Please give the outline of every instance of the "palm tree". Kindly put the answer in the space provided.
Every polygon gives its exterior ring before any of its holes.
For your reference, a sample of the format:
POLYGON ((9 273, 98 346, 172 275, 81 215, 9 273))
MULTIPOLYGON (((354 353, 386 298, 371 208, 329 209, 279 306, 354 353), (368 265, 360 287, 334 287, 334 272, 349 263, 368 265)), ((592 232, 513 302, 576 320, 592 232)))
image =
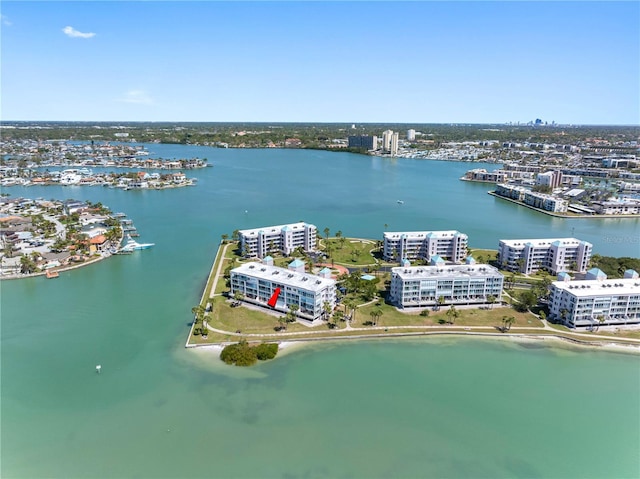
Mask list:
POLYGON ((331 303, 328 301, 324 301, 323 306, 323 313, 325 320, 329 320, 328 319, 331 313, 332 309, 331 303))
POLYGON ((439 310, 441 306, 445 304, 445 300, 444 296, 439 296, 437 302, 438 303, 438 307, 437 309, 439 310))
POLYGON ((239 237, 239 230, 237 229, 232 232, 232 240, 234 241, 238 241, 239 237))
POLYGON ((493 295, 488 295, 487 298, 487 302, 491 305, 491 309, 493 309, 493 305, 496 301, 496 297, 493 295))
POLYGON ((330 229, 327 227, 325 227, 323 231, 327 240, 328 240, 330 232, 330 229))
POLYGON ((337 238, 341 238, 342 237, 342 233, 341 230, 339 230, 335 233, 335 237, 337 238))
POLYGON ((508 316, 503 316, 502 320, 504 325, 503 330, 503 332, 509 331, 511 327, 512 324, 516 321, 515 317, 511 316, 507 317, 508 316))
POLYGON ((454 325, 455 319, 459 316, 459 312, 456 309, 454 305, 451 305, 449 310, 446 313, 450 323, 454 325))
POLYGON ((286 316, 280 316, 279 318, 278 316, 278 321, 280 328, 286 330, 287 328, 288 319, 290 319, 286 316))
POLYGON ((228 239, 228 234, 222 234, 221 237, 223 243, 226 243, 228 239))
POLYGON ((333 317, 333 323, 335 328, 339 327, 338 326, 339 320, 340 322, 343 318, 344 314, 341 310, 337 310, 339 311, 334 312, 333 317))
POLYGON ((373 320, 373 324, 374 326, 377 325, 378 319, 383 315, 383 311, 379 308, 374 310, 370 313, 372 316, 373 320))
POLYGON ((345 309, 345 314, 349 315, 352 322, 355 320, 355 313, 356 305, 355 301, 351 299, 348 299, 343 302, 345 309))
POLYGON ((21 271, 21 272, 25 274, 29 274, 35 271, 36 269, 36 264, 33 260, 32 258, 25 254, 23 254, 20 259, 21 271))
POLYGON ((196 306, 194 306, 191 310, 191 311, 194 315, 196 319, 196 322, 200 322, 202 320, 205 313, 205 308, 200 304, 196 306))
POLYGON ((241 291, 237 290, 234 293, 233 297, 236 303, 237 304, 239 305, 244 298, 244 294, 241 291))
POLYGON ((297 311, 299 310, 299 305, 294 303, 289 305, 289 310, 290 314, 291 322, 295 321, 297 311))

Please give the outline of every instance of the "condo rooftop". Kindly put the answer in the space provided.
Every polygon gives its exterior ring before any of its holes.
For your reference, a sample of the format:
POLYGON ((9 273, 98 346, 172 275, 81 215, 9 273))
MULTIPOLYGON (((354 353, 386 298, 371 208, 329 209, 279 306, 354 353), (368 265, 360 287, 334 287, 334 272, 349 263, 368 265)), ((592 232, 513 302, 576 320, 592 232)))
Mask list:
POLYGON ((640 295, 640 279, 634 278, 624 278, 622 279, 592 280, 564 281, 557 281, 552 283, 554 287, 564 290, 577 297, 603 296, 636 294, 640 295))
POLYGON ((498 269, 490 265, 485 264, 465 265, 429 266, 396 267, 392 268, 392 273, 398 275, 404 280, 416 279, 445 278, 449 277, 462 278, 485 277, 489 276, 498 277, 503 277, 498 269))
POLYGON ((279 267, 267 265, 257 262, 249 262, 241 265, 231 271, 235 274, 243 274, 260 279, 264 279, 273 282, 281 283, 287 286, 291 286, 296 287, 310 291, 319 291, 329 286, 335 285, 335 280, 306 273, 302 273, 279 267))

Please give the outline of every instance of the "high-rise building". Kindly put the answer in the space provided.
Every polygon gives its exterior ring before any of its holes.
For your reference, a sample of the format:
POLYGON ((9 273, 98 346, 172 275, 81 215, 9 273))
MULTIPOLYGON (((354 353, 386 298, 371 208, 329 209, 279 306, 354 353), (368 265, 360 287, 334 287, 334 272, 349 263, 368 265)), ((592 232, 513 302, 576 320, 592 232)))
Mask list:
POLYGON ((348 148, 365 148, 368 150, 377 150, 377 136, 361 135, 348 136, 348 148))
POLYGON ((413 129, 408 129, 407 132, 407 141, 415 141, 415 130, 413 129))
POLYGON ((389 152, 391 148, 391 142, 393 135, 393 131, 391 130, 386 130, 383 132, 382 139, 382 148, 385 152, 389 152))
POLYGON ((398 151, 399 134, 400 133, 396 132, 392 134, 390 146, 389 153, 393 156, 397 155, 398 151))

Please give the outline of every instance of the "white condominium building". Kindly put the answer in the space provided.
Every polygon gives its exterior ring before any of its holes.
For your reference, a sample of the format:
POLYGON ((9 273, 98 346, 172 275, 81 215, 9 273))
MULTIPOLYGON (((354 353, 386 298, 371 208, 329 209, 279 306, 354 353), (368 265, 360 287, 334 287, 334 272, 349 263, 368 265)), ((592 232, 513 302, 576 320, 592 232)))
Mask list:
POLYGON ((452 231, 394 232, 384 232, 383 256, 386 261, 400 261, 404 259, 424 259, 429 261, 434 255, 455 262, 463 262, 467 255, 467 248, 468 238, 466 234, 451 230, 452 231))
POLYGON ((335 280, 263 264, 256 262, 249 262, 231 270, 231 296, 238 291, 244 295, 244 301, 262 306, 269 307, 268 303, 276 294, 276 298, 273 302, 273 309, 283 312, 289 311, 289 306, 293 304, 300 306, 297 315, 305 319, 312 320, 318 319, 323 315, 325 302, 329 303, 332 309, 336 303, 336 284, 335 280))
POLYGON ((279 251, 285 255, 289 255, 295 248, 302 247, 304 251, 315 251, 316 247, 316 243, 317 229, 315 225, 300 222, 286 225, 271 226, 239 231, 240 250, 244 256, 262 258, 273 252, 279 251))
POLYGON ((613 325, 636 324, 640 323, 640 280, 636 278, 625 278, 623 279, 585 280, 557 281, 552 283, 550 290, 550 318, 560 320, 568 327, 588 327, 600 325, 613 325))
POLYGON ((544 268, 554 274, 567 271, 586 272, 591 257, 593 244, 573 238, 562 238, 560 239, 531 239, 499 240, 498 260, 502 267, 510 271, 530 274, 544 268))
POLYGON ((390 291, 390 300, 400 307, 424 307, 439 304, 439 298, 444 297, 444 304, 464 304, 487 303, 489 296, 493 296, 496 301, 500 301, 503 287, 503 276, 495 267, 484 264, 474 265, 428 266, 397 267, 392 268, 390 291))

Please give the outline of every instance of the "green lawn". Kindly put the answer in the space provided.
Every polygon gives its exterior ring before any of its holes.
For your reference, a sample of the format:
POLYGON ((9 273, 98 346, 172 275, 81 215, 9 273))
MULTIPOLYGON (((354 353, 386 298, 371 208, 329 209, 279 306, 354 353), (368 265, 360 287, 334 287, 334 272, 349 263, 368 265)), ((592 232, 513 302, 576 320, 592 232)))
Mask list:
MULTIPOLYGON (((449 319, 446 314, 449 306, 442 306, 440 311, 430 310, 428 317, 420 316, 419 311, 411 312, 401 311, 379 299, 357 308, 355 319, 350 326, 357 328, 367 328, 363 331, 345 331, 346 323, 340 321, 338 329, 330 329, 326 323, 315 327, 309 327, 296 323, 288 323, 286 333, 306 333, 310 332, 314 334, 282 335, 274 329, 279 326, 278 317, 262 311, 243 306, 232 307, 225 296, 216 296, 213 300, 213 309, 210 323, 212 327, 231 332, 241 331, 242 334, 265 334, 268 340, 312 338, 317 337, 328 338, 345 336, 378 335, 382 336, 396 333, 452 331, 441 324, 449 319), (380 309, 383 314, 378 318, 377 325, 381 327, 403 326, 402 331, 370 328, 364 325, 372 320, 370 312, 380 309), (427 330, 419 328, 425 326, 432 327, 427 330)), ((491 309, 458 309, 459 315, 454 321, 454 326, 473 326, 487 332, 496 331, 496 327, 502 326, 502 317, 513 316, 516 320, 512 326, 529 328, 536 334, 551 334, 541 329, 542 323, 531 313, 520 313, 508 307, 495 306, 491 309)), ((340 241, 334 238, 329 240, 336 245, 334 261, 338 263, 341 258, 346 264, 361 265, 375 262, 368 251, 375 247, 375 243, 364 243, 360 240, 345 239, 344 244, 340 247, 340 241), (361 253, 357 262, 352 262, 350 253, 351 249, 359 249, 361 253)), ((218 262, 223 261, 222 273, 234 258, 239 262, 243 262, 235 253, 236 245, 230 244, 223 258, 219 256, 206 285, 203 306, 207 304, 218 262)), ((189 340, 191 344, 204 344, 238 340, 236 335, 209 332, 207 339, 193 335, 189 340)), ((593 340, 598 340, 602 336, 615 336, 621 338, 640 338, 640 331, 614 333, 607 331, 593 333, 593 340)), ((222 293, 228 291, 225 281, 221 273, 215 293, 222 293)), ((558 334, 571 333, 569 329, 560 325, 551 325, 558 334)), ((276 264, 288 265, 292 258, 275 257, 276 264)), ((471 250, 474 257, 485 254, 488 256, 491 250, 471 250)), ((378 287, 380 294, 384 294, 384 276, 382 276, 378 287)), ((354 298, 359 305, 363 303, 362 298, 354 298)), ((248 339, 259 341, 260 337, 248 339)), ((540 278, 529 278, 535 282, 540 278)), ((344 305, 339 307, 344 311, 344 305)))
POLYGON ((358 266, 372 265, 376 264, 376 260, 370 251, 377 248, 376 241, 348 238, 329 238, 329 240, 323 238, 320 242, 320 249, 326 252, 328 245, 331 251, 330 259, 339 264, 358 266))
MULTIPOLYGON (((372 320, 370 313, 379 308, 383 313, 378 320, 378 326, 436 326, 449 319, 446 313, 449 307, 443 305, 439 311, 429 310, 429 316, 420 316, 419 311, 401 312, 391 305, 381 302, 379 306, 375 303, 358 308, 356 316, 356 322, 351 325, 359 327, 372 320)), ((541 328, 542 324, 536 317, 528 313, 520 313, 508 307, 494 306, 493 309, 484 310, 478 309, 457 309, 459 316, 455 319, 454 324, 460 326, 485 326, 490 327, 501 326, 503 316, 513 316, 516 320, 513 326, 541 328)))

